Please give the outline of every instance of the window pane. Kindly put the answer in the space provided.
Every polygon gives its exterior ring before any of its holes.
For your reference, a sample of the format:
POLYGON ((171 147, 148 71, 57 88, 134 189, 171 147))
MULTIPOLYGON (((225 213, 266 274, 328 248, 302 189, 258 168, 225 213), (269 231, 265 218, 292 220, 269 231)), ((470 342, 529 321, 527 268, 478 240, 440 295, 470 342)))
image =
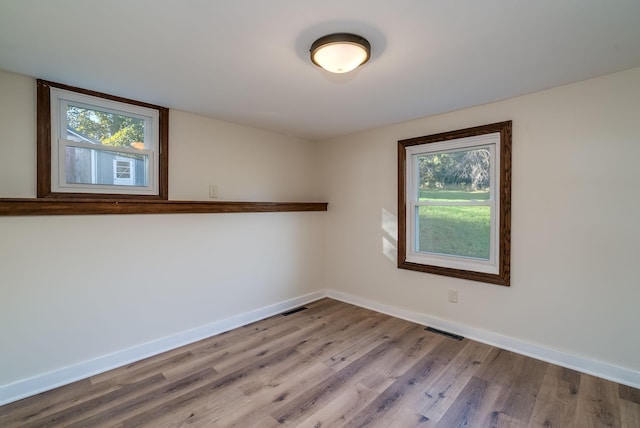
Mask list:
POLYGON ((66 132, 65 139, 73 141, 107 146, 132 148, 141 150, 145 148, 144 131, 145 120, 138 118, 76 106, 69 104, 67 108, 66 121, 66 132))
POLYGON ((116 161, 116 178, 121 179, 127 179, 131 178, 132 174, 132 164, 131 162, 121 161, 116 161))
POLYGON ((129 153, 123 153, 67 146, 65 152, 65 170, 66 184, 86 184, 139 186, 144 187, 148 186, 147 176, 149 156, 141 154, 133 155, 129 153))
POLYGON ((418 168, 418 200, 488 200, 490 196, 489 188, 490 184, 490 152, 488 148, 475 148, 469 150, 424 154, 417 156, 418 168))
POLYGON ((491 212, 489 206, 421 206, 416 208, 416 215, 418 226, 418 234, 416 251, 421 252, 483 259, 488 260, 490 256, 490 228, 491 212))

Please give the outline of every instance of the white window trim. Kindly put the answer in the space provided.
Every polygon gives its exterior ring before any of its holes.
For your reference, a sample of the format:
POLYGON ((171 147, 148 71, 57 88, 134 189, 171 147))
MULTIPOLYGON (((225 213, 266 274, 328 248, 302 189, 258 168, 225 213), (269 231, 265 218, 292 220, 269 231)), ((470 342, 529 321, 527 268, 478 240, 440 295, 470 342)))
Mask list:
POLYGON ((405 222, 406 226, 406 261, 413 263, 494 274, 498 274, 500 267, 500 254, 499 250, 500 230, 499 218, 500 208, 500 179, 498 175, 501 167, 500 160, 501 147, 500 132, 469 137, 459 138, 441 142, 428 143, 406 147, 406 156, 405 199, 407 205, 405 222), (416 251, 418 234, 416 212, 417 206, 440 205, 472 205, 465 203, 433 203, 418 201, 418 186, 419 178, 418 163, 417 159, 419 155, 476 148, 489 147, 491 156, 490 169, 490 197, 489 201, 472 204, 476 206, 481 205, 490 206, 491 211, 490 238, 490 255, 489 260, 421 252, 416 251))
POLYGON ((79 193, 138 195, 159 195, 159 179, 157 171, 159 171, 159 114, 158 110, 111 100, 52 87, 50 91, 51 125, 51 191, 62 193, 79 193), (115 153, 134 153, 148 156, 147 186, 133 186, 86 184, 66 183, 65 164, 65 159, 64 155, 66 147, 78 147, 115 153), (69 102, 79 106, 120 114, 145 120, 145 148, 141 150, 131 148, 102 146, 66 140, 66 107, 69 102))

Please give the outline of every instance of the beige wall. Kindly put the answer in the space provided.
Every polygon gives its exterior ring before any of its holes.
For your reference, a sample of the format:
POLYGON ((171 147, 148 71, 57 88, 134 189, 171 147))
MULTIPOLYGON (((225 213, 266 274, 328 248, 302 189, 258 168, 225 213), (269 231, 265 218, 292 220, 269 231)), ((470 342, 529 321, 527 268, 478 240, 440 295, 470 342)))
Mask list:
MULTIPOLYGON (((324 212, 235 214, 26 217, 0 217, 0 386, 35 376, 281 302, 324 288, 324 212)), ((218 184, 221 199, 267 201, 303 201, 319 200, 315 143, 171 110, 170 115, 170 199, 208 199, 208 184, 218 184)), ((35 197, 35 81, 31 78, 0 71, 0 197, 35 197)))
MULTIPOLYGON (((328 213, 301 213, 31 217, 0 217, 0 386, 96 358, 326 288, 529 343, 639 372, 636 307, 640 294, 635 268, 640 241, 637 161, 640 157, 640 68, 493 104, 390 126, 316 144, 302 140, 172 110, 170 126, 170 199, 208 200, 208 184, 218 184, 222 200, 329 200, 328 213), (512 284, 510 288, 396 269, 389 243, 393 244, 396 203, 396 143, 399 139, 513 119, 512 284), (459 304, 447 303, 448 289, 458 289, 459 304)), ((35 80, 0 71, 0 197, 35 197, 35 80)))
POLYGON ((170 116, 170 199, 209 200, 209 184, 218 184, 219 200, 280 201, 319 201, 319 187, 316 143, 229 123, 171 109, 170 116))
POLYGON ((640 70, 635 69, 514 99, 386 127, 324 142, 322 148, 326 197, 331 202, 327 218, 327 287, 380 303, 436 317, 456 325, 472 327, 581 357, 640 372, 640 343, 637 339, 637 316, 640 288, 638 278, 638 249, 640 245, 640 209, 638 164, 640 157, 640 70), (396 146, 398 140, 506 120, 513 120, 512 266, 511 288, 397 269, 389 254, 385 255, 383 240, 391 241, 389 222, 394 223, 397 210, 396 146), (447 290, 458 289, 459 304, 448 303, 447 290))

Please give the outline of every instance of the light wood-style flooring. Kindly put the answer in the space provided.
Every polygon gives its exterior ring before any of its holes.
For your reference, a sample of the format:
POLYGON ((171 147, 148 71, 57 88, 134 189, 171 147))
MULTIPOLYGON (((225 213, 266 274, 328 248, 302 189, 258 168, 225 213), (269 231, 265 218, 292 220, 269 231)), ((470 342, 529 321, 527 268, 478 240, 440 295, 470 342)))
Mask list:
POLYGON ((287 316, 278 315, 187 346, 32 397, 0 407, 0 427, 186 427, 275 427, 283 425, 309 427, 560 427, 640 427, 640 390, 611 382, 466 339, 460 341, 427 331, 422 326, 334 300, 323 299, 307 305, 307 309, 287 316))

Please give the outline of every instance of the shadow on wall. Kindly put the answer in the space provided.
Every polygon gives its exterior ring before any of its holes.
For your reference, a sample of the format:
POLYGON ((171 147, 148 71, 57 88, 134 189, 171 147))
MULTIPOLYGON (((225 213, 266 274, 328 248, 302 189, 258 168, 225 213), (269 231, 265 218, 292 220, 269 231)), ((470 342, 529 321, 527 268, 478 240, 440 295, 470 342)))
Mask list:
POLYGON ((397 216, 383 208, 381 216, 382 240, 382 253, 395 265, 397 265, 397 249, 398 225, 397 216))

